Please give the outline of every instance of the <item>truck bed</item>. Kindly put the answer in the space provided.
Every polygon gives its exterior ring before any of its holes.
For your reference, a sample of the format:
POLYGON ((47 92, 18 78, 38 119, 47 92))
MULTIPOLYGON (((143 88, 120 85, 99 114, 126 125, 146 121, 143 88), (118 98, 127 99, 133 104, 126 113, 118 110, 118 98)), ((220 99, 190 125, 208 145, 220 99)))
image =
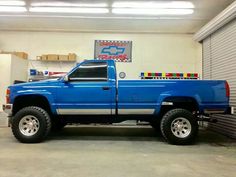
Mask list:
POLYGON ((226 97, 225 81, 217 80, 213 81, 209 80, 122 80, 118 82, 118 109, 120 114, 125 113, 129 108, 132 113, 137 113, 140 111, 146 112, 147 114, 151 113, 158 112, 161 105, 168 97, 175 97, 173 96, 193 98, 198 104, 200 111, 203 111, 203 109, 217 108, 228 108, 228 97, 226 97))

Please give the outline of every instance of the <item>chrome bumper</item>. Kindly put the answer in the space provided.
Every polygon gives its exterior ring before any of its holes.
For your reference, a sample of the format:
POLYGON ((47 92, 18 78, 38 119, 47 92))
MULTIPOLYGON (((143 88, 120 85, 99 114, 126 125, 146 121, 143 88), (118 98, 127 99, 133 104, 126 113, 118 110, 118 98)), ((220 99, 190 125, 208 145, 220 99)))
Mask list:
POLYGON ((11 116, 12 115, 13 105, 11 104, 3 104, 2 108, 4 112, 8 114, 8 116, 11 116))

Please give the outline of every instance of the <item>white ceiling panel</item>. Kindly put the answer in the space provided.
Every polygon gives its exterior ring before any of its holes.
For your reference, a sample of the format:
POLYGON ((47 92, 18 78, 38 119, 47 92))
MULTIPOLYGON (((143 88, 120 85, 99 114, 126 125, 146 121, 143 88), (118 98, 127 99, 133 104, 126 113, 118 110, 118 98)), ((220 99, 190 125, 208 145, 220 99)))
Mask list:
MULTIPOLYGON (((61 1, 60 2, 80 3, 93 4, 107 4, 106 8, 110 9, 110 12, 106 14, 78 14, 72 13, 68 14, 56 13, 34 13, 30 12, 14 13, 0 12, 0 30, 42 31, 56 31, 79 32, 114 32, 147 33, 194 33, 234 1, 234 0, 195 0, 190 1, 195 5, 194 13, 189 15, 174 16, 166 15, 153 16, 131 15, 120 15, 111 13, 112 5, 114 1, 105 0, 95 1, 91 0, 81 1, 61 1)), ((51 1, 29 1, 25 1, 28 10, 33 2, 53 2, 51 1)))

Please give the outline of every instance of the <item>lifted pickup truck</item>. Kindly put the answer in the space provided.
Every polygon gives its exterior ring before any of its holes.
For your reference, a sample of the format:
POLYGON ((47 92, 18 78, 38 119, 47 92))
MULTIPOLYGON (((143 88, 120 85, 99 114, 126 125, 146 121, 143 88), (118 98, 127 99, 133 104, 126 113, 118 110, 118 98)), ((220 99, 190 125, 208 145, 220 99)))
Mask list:
POLYGON ((116 68, 113 60, 88 60, 79 64, 73 69, 63 78, 56 80, 50 80, 12 85, 7 90, 7 104, 3 105, 3 110, 9 114, 12 131, 14 135, 20 142, 27 143, 35 143, 40 142, 46 138, 51 129, 56 129, 61 128, 68 123, 78 123, 82 124, 95 123, 115 123, 127 120, 136 120, 149 122, 155 129, 160 129, 162 134, 169 143, 174 144, 189 144, 193 142, 198 132, 198 122, 203 115, 208 115, 212 113, 223 114, 229 113, 233 110, 229 105, 229 98, 230 92, 228 82, 217 80, 213 81, 203 80, 117 80, 116 68))

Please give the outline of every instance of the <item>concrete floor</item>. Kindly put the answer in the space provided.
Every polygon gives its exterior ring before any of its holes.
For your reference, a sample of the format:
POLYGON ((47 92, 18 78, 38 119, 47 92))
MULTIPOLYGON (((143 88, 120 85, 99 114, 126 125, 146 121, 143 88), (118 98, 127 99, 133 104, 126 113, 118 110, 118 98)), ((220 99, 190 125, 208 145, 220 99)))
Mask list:
POLYGON ((48 140, 39 144, 21 144, 14 139, 9 128, 0 128, 0 177, 70 177, 74 176, 87 177, 174 177, 204 177, 236 177, 236 141, 214 133, 205 130, 201 130, 196 144, 189 146, 176 146, 168 144, 150 128, 136 128, 87 127, 66 127, 63 131, 57 134, 51 134, 48 140))
MULTIPOLYGON (((5 114, 5 113, 1 111, 1 107, 0 109, 0 128, 3 127, 4 127, 8 126, 8 121, 7 114, 5 114)), ((1 106, 1 105, 0 103, 0 108, 1 106)))

